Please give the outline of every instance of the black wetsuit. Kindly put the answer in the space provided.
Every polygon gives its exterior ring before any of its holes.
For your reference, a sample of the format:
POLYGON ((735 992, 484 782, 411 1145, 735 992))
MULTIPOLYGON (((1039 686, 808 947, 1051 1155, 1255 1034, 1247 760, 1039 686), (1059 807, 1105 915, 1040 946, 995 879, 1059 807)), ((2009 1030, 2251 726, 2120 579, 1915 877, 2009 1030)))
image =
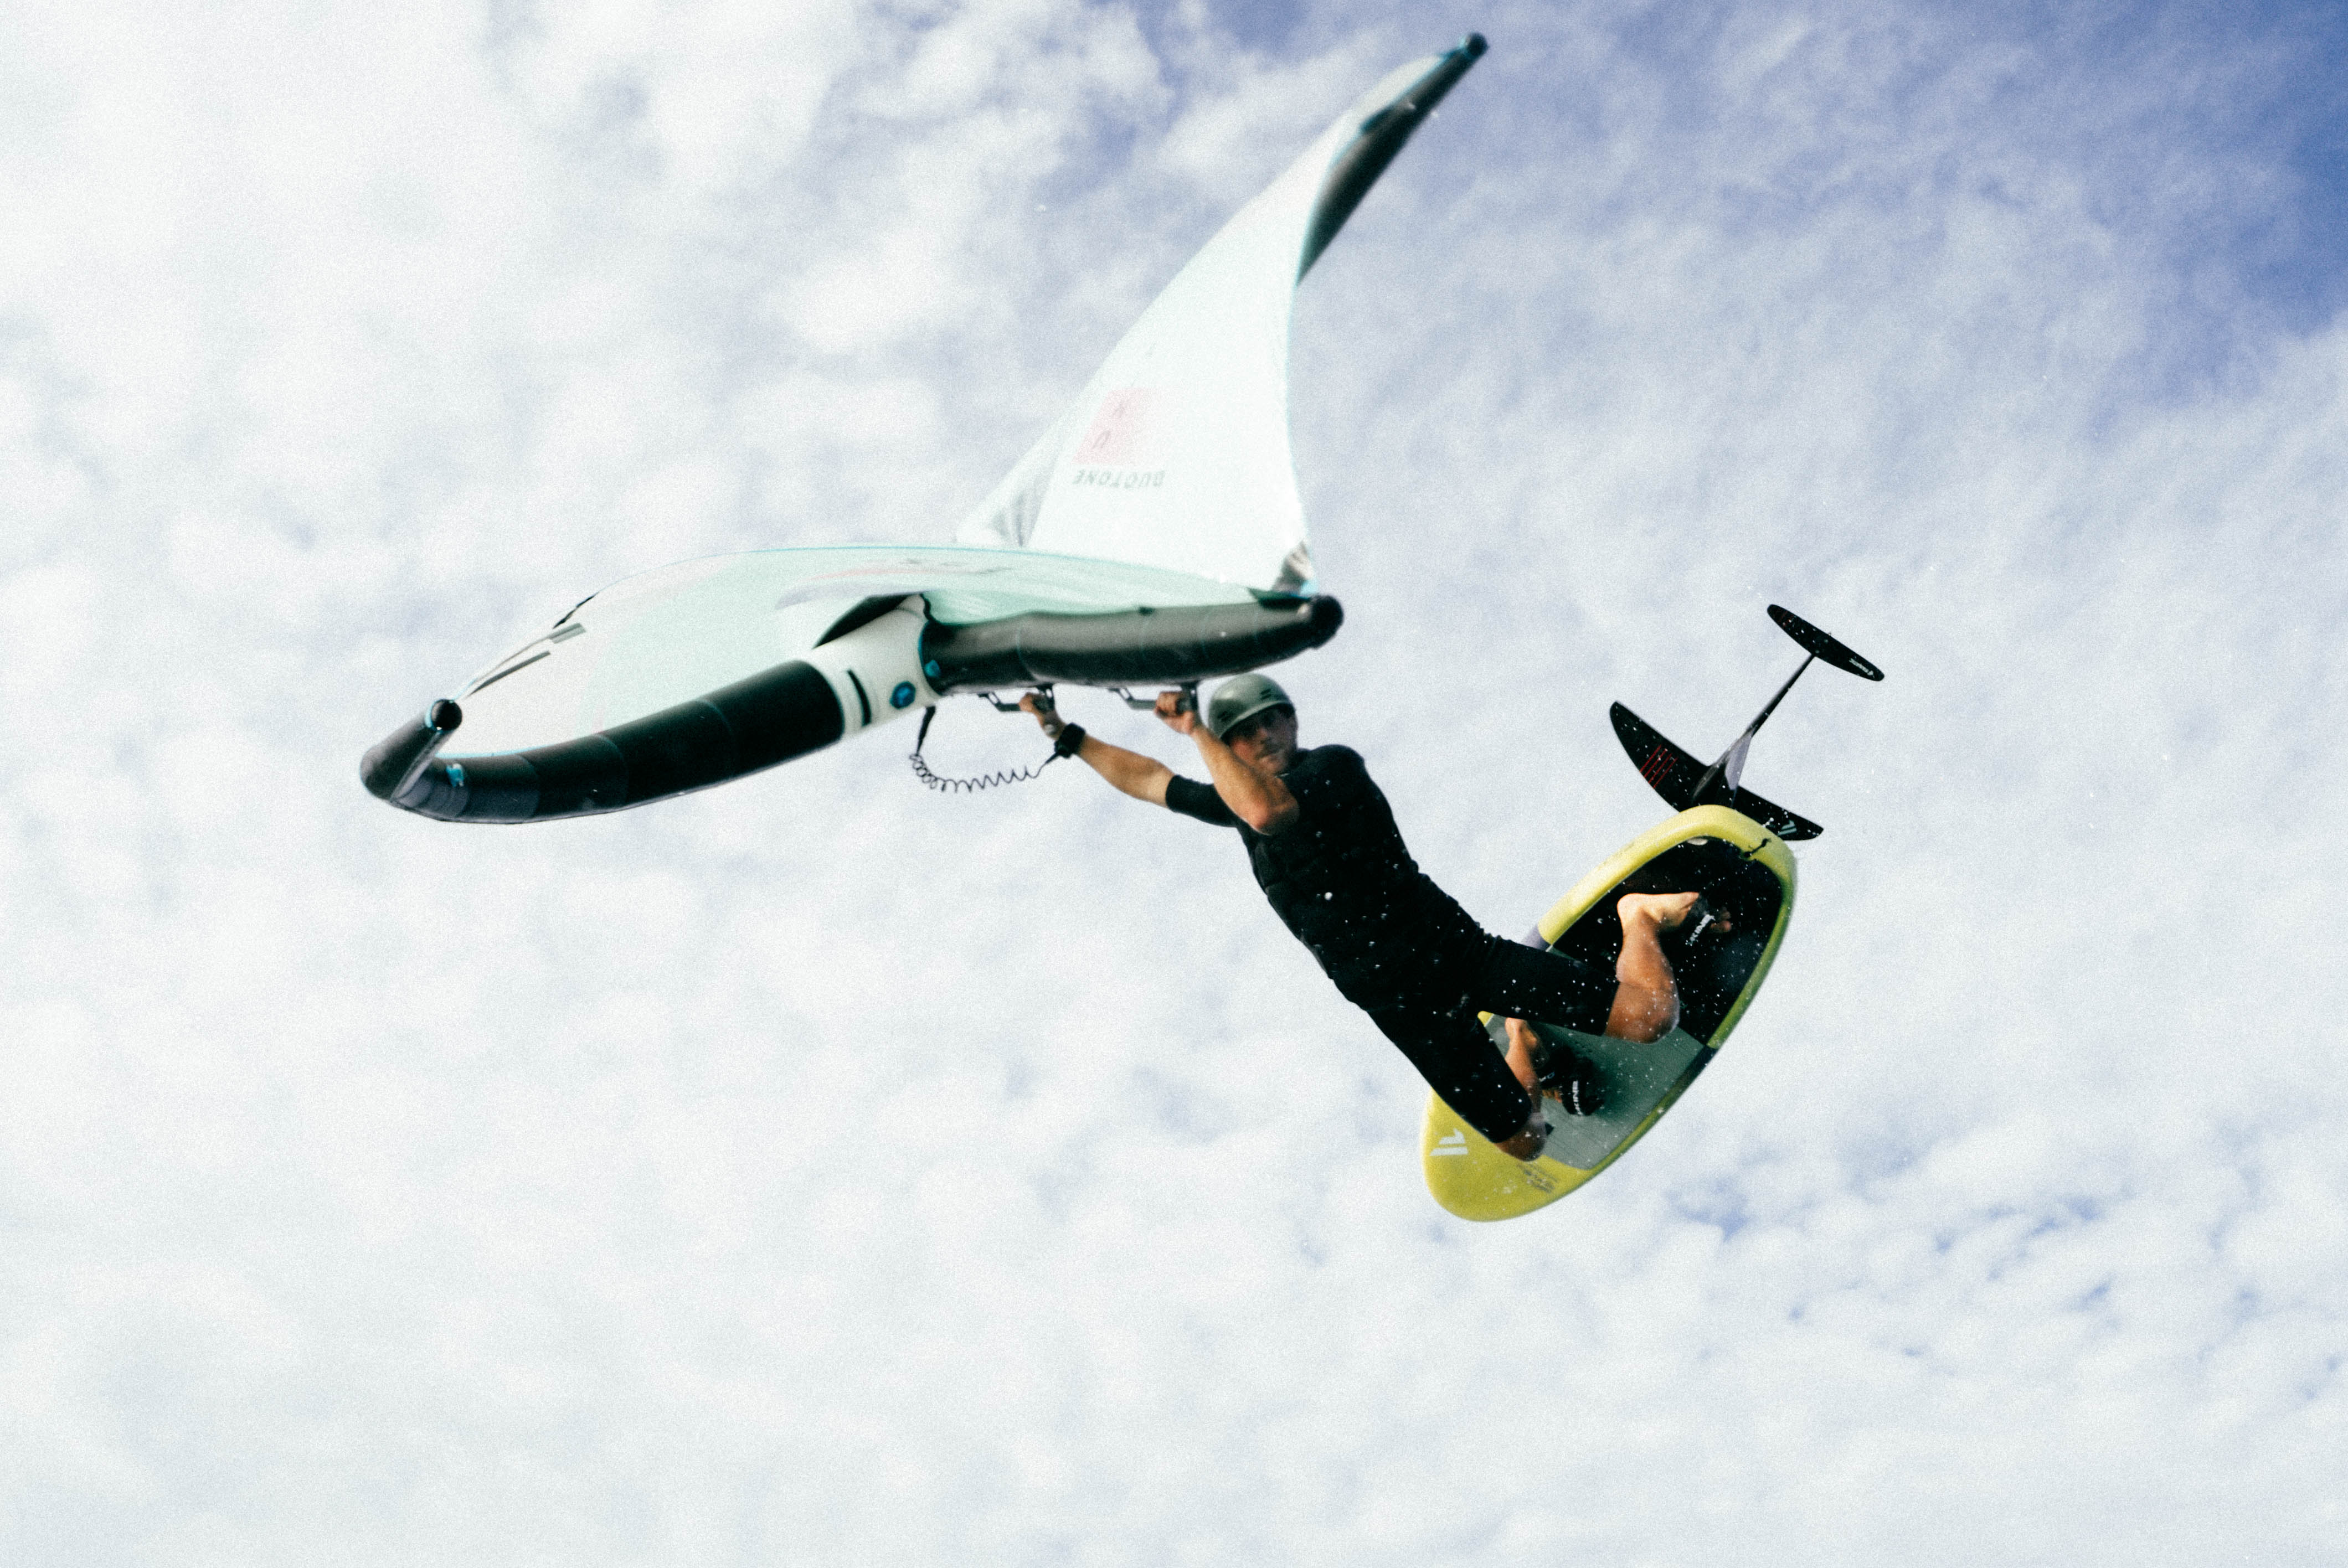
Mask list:
POLYGON ((1533 1105, 1477 1016, 1482 1011, 1548 1022, 1594 1034, 1603 1031, 1617 979, 1572 958, 1493 938, 1416 867, 1401 837, 1385 800, 1352 749, 1333 744, 1302 752, 1280 777, 1299 805, 1299 816, 1280 835, 1262 835, 1242 825, 1213 787, 1178 776, 1168 784, 1166 805, 1203 822, 1238 829, 1257 878, 1276 913, 1314 956, 1344 997, 1363 1008, 1456 1112, 1496 1143, 1513 1136, 1525 1124, 1533 1105))

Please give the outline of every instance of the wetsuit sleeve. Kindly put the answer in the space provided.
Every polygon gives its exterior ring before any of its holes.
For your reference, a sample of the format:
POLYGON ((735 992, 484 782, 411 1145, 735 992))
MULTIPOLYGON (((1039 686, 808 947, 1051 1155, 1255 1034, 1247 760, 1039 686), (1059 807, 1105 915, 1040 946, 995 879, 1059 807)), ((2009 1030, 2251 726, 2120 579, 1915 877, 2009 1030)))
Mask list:
POLYGON ((1231 827, 1239 825, 1239 819, 1212 786, 1178 775, 1169 781, 1164 802, 1169 809, 1212 825, 1231 827))

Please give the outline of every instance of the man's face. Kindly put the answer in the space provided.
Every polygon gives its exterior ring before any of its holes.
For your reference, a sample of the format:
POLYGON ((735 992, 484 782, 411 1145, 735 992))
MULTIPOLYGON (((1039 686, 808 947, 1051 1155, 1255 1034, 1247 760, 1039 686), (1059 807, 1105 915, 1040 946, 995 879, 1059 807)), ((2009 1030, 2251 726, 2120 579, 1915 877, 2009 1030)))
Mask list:
POLYGON ((1283 772, 1295 758, 1298 726, 1293 708, 1280 704, 1239 723, 1223 737, 1225 744, 1246 764, 1276 774, 1283 772))

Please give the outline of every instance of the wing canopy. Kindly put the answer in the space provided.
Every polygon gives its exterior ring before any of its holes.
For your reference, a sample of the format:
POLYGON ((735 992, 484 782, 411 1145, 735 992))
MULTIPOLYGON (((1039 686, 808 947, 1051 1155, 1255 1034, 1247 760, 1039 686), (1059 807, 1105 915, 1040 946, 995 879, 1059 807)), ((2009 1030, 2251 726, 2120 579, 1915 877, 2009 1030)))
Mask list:
POLYGON ((1304 591, 1314 576, 1290 445, 1286 384, 1291 313, 1295 286, 1416 127, 1484 51, 1484 39, 1473 36, 1457 50, 1402 66, 1347 108, 1283 174, 1231 220, 1178 274, 1112 351, 1081 394, 956 532, 961 543, 1039 549, 1150 565, 1277 592, 1304 591))

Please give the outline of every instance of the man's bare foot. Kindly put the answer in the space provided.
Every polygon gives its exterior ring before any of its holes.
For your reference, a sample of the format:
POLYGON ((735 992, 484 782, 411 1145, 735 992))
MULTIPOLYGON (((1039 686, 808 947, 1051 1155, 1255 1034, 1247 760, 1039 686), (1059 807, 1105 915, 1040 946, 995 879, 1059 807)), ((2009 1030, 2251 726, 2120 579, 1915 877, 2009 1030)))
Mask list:
POLYGON ((1523 1020, 1512 1018, 1503 1020, 1509 1044, 1506 1062, 1532 1100, 1533 1109, 1524 1127, 1514 1137, 1495 1145, 1499 1151, 1526 1163, 1540 1155, 1550 1131, 1530 1053, 1539 1039, 1523 1020))
POLYGON ((1520 1019, 1508 1018, 1503 1020, 1509 1045, 1506 1054, 1507 1064, 1528 1092, 1539 1096, 1538 1073, 1533 1062, 1533 1052, 1539 1042, 1539 1038, 1526 1022, 1520 1019))
POLYGON ((1509 1046, 1506 1054, 1508 1064, 1529 1093, 1537 1099, 1557 1102, 1563 1114, 1587 1117, 1602 1108, 1604 1089, 1591 1065, 1577 1053, 1566 1050, 1556 1042, 1546 1040, 1521 1019, 1503 1019, 1509 1046))
POLYGON ((1658 932, 1675 929, 1686 921, 1694 912, 1702 895, 1692 891, 1668 894, 1625 894, 1617 902, 1617 912, 1626 928, 1636 922, 1658 932))
POLYGON ((1523 1129, 1511 1138, 1494 1146, 1514 1159, 1528 1163, 1539 1157, 1545 1146, 1550 1131, 1545 1114, 1536 1096, 1535 1109, 1523 1129))

